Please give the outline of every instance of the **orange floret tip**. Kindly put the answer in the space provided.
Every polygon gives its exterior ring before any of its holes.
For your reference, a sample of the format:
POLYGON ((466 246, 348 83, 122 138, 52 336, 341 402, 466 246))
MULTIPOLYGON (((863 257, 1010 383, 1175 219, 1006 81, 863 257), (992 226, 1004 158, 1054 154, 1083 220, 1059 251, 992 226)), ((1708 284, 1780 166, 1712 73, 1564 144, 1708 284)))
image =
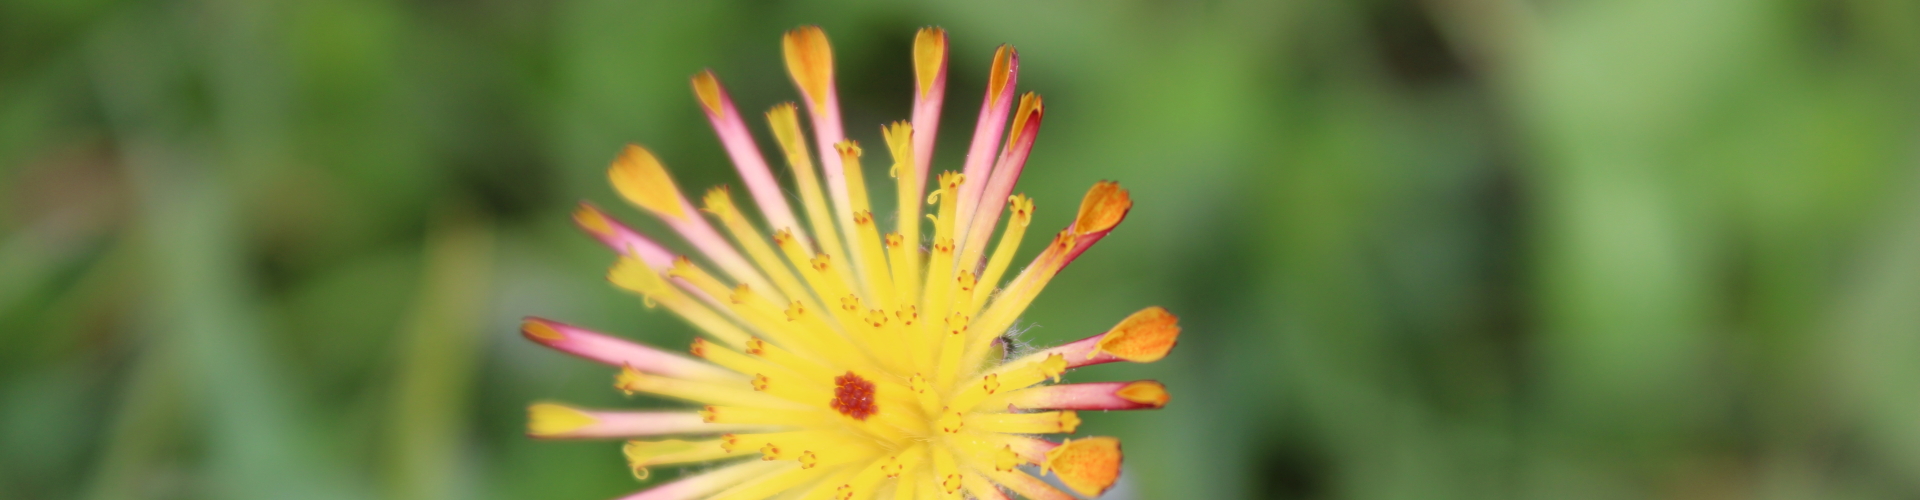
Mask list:
POLYGON ((824 32, 818 26, 804 26, 786 33, 783 42, 786 63, 791 77, 816 108, 824 107, 833 82, 833 58, 830 45, 824 32))
POLYGON ((676 187, 664 166, 652 152, 640 146, 629 144, 608 170, 610 181, 622 197, 631 203, 648 210, 664 218, 683 221, 687 216, 682 207, 683 203, 676 187))
POLYGON ((1102 352, 1135 363, 1145 363, 1160 360, 1176 345, 1180 331, 1177 317, 1160 307, 1154 306, 1142 310, 1131 315, 1103 336, 1097 344, 1097 353, 1088 353, 1089 360, 1102 352))
POLYGON ((1085 194, 1073 227, 1074 234, 1081 235, 1109 231, 1123 220, 1132 207, 1132 202, 1128 191, 1120 187, 1118 183, 1107 181, 1100 181, 1085 194))
POLYGON ((1055 474, 1061 482, 1082 495, 1090 497, 1099 496, 1108 490, 1117 480, 1123 458, 1119 441, 1109 437, 1093 437, 1079 440, 1070 440, 1048 452, 1041 472, 1055 474))
POLYGON ((946 32, 940 27, 925 27, 916 34, 913 57, 918 92, 923 98, 929 93, 946 67, 948 50, 946 32))
POLYGON ((1170 395, 1166 390, 1165 386, 1158 381, 1134 381, 1127 384, 1115 393, 1119 398, 1132 402, 1147 405, 1153 408, 1162 408, 1170 401, 1170 395))
POLYGON ((711 70, 703 70, 692 77, 692 86, 699 101, 706 112, 711 115, 721 115, 724 109, 724 99, 719 82, 711 70))

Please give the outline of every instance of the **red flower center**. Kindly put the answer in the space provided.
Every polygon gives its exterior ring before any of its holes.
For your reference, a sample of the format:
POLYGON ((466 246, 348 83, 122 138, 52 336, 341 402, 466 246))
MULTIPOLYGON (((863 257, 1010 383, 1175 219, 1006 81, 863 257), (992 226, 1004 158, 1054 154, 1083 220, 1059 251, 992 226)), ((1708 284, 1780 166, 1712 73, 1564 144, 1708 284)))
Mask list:
POLYGON ((835 395, 830 404, 832 408, 841 413, 857 420, 864 420, 877 411, 874 396, 875 385, 871 382, 850 371, 843 375, 835 378, 835 395))

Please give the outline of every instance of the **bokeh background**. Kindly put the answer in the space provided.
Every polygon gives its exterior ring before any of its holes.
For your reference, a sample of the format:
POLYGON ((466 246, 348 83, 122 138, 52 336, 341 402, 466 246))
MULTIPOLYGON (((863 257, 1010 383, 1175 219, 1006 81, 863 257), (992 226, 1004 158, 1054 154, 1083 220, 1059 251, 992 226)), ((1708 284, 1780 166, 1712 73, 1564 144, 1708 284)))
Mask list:
POLYGON ((953 77, 937 167, 958 167, 994 46, 1011 42, 1023 55, 1020 88, 1044 94, 1049 116, 1020 189, 1037 199, 1039 234, 1064 226, 1084 189, 1100 178, 1122 181, 1137 202, 1131 220, 1060 276, 1025 318, 1036 344, 1087 337, 1144 305, 1162 304, 1183 317, 1183 343, 1162 363, 1084 369, 1079 380, 1162 379, 1175 396, 1164 411, 1089 415, 1082 431, 1122 437, 1129 456, 1116 498, 1549 499, 1920 498, 1920 4, 1898 0, 1477 0, 788 3, 601 0, 8 0, 0 3, 0 499, 605 499, 636 489, 613 442, 536 442, 522 437, 525 404, 545 399, 618 407, 607 369, 535 347, 515 331, 523 314, 558 318, 667 346, 685 345, 693 329, 602 281, 611 256, 571 226, 568 210, 588 199, 645 228, 659 228, 614 196, 603 170, 625 142, 657 150, 689 191, 738 181, 693 100, 686 78, 708 66, 721 75, 765 142, 757 111, 796 97, 782 67, 779 34, 799 24, 822 24, 834 42, 851 137, 879 145, 878 124, 909 115, 913 30, 939 24, 952 34, 953 77))

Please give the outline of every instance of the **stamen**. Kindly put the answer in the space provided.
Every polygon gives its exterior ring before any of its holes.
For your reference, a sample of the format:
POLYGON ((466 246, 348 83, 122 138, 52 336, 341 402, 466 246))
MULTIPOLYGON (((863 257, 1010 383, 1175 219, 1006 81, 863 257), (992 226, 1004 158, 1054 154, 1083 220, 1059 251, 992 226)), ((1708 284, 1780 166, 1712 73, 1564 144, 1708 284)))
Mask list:
POLYGON ((862 377, 850 371, 844 375, 835 378, 835 389, 834 396, 830 402, 831 407, 842 414, 857 420, 865 420, 877 410, 877 406, 874 400, 874 384, 862 377))
POLYGON ((966 425, 983 431, 1016 434, 1073 433, 1081 421, 1075 412, 1068 410, 1031 413, 1012 414, 1008 413, 976 413, 968 415, 966 425))
POLYGON ((707 306, 694 300, 674 287, 668 286, 661 274, 635 258, 625 256, 608 272, 608 279, 617 286, 644 295, 648 300, 662 305, 696 326, 702 331, 729 345, 738 346, 744 344, 750 337, 731 321, 720 316, 707 306))
POLYGON ((980 309, 984 306, 1009 265, 1030 223, 1034 208, 1030 199, 1023 195, 1015 195, 1009 198, 1009 205, 1012 211, 1001 238, 986 267, 983 277, 979 282, 985 284, 974 291, 968 311, 969 314, 979 314, 980 309))
POLYGON ((622 450, 636 479, 645 481, 650 475, 648 467, 662 465, 710 461, 747 454, 743 451, 728 451, 720 446, 720 440, 691 442, 680 440, 665 440, 661 441, 628 441, 622 450))
MULTIPOLYGON (((768 224, 774 227, 799 227, 777 182, 773 176, 755 141, 728 95, 710 70, 705 70, 693 76, 692 85, 712 126, 768 224)), ((801 233, 802 244, 806 244, 806 237, 801 233)))

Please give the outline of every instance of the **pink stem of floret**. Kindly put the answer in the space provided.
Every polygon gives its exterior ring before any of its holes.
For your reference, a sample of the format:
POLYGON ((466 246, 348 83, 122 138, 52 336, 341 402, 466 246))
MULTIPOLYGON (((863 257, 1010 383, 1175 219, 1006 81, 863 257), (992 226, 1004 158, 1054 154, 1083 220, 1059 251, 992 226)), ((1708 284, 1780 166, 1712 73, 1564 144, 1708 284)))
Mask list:
POLYGON ((1119 395, 1119 391, 1133 382, 1098 382, 1091 383, 1051 385, 1024 389, 1012 395, 1009 401, 1010 407, 1023 410, 1039 409, 1054 410, 1130 410, 1159 408, 1156 404, 1128 400, 1119 395))
MULTIPOLYGON (((944 101, 944 94, 947 77, 945 46, 943 42, 940 68, 926 93, 916 92, 912 116, 913 142, 916 172, 919 185, 914 186, 914 193, 924 192, 933 157, 941 111, 944 101)), ((910 243, 918 246, 918 241, 910 243)))
MULTIPOLYGON (((980 115, 964 167, 965 182, 962 186, 958 196, 956 228, 970 227, 973 212, 995 160, 995 150, 1005 130, 1015 96, 1014 91, 1018 74, 1018 54, 1009 48, 1007 78, 1002 89, 989 88, 983 99, 980 115), (996 90, 999 98, 994 100, 996 90)), ((957 248, 965 245, 965 239, 960 239, 955 242, 957 248)), ((967 238, 967 234, 958 234, 956 238, 967 238)))
POLYGON ((772 228, 793 230, 796 238, 804 248, 812 248, 809 240, 798 224, 778 184, 725 88, 716 81, 714 86, 720 105, 719 113, 715 113, 702 107, 759 208, 772 228))
POLYGON ((765 426, 730 424, 718 424, 705 422, 699 414, 690 411, 682 412, 637 412, 584 410, 580 412, 592 418, 593 423, 562 433, 538 436, 543 439, 609 439, 689 434, 714 434, 766 429, 765 426))
POLYGON ((985 189, 965 237, 966 249, 962 254, 975 256, 972 262, 958 262, 962 269, 972 269, 980 266, 980 260, 986 256, 983 250, 997 224, 999 216, 1006 206, 1030 153, 1043 117, 1036 113, 1025 122, 1019 136, 1003 153, 986 184, 985 189))
POLYGON ((629 367, 641 372, 670 377, 694 380, 739 380, 739 375, 708 363, 622 339, 606 334, 542 318, 530 317, 523 321, 522 332, 528 339, 562 352, 615 367, 629 367))

